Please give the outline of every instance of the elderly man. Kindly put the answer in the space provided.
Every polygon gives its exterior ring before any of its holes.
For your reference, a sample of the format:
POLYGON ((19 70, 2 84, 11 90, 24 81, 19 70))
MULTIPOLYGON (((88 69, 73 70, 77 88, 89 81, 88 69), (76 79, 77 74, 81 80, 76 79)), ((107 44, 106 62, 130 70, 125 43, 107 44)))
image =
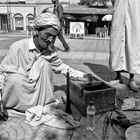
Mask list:
MULTIPOLYGON (((51 43, 54 37, 56 37, 60 29, 60 23, 56 15, 49 13, 42 13, 34 19, 35 28, 37 33, 34 37, 29 39, 25 39, 15 42, 10 48, 9 52, 0 65, 0 69, 1 75, 4 75, 2 87, 1 102, 1 109, 2 107, 2 101, 4 106, 8 111, 13 110, 24 113, 27 109, 39 105, 44 106, 55 102, 53 86, 53 75, 52 71, 66 75, 66 74, 69 69, 70 77, 75 79, 82 78, 86 80, 88 79, 86 74, 82 72, 75 70, 71 68, 60 60, 57 53, 55 52, 54 45, 51 43)), ((3 109, 0 110, 3 112, 3 109)))

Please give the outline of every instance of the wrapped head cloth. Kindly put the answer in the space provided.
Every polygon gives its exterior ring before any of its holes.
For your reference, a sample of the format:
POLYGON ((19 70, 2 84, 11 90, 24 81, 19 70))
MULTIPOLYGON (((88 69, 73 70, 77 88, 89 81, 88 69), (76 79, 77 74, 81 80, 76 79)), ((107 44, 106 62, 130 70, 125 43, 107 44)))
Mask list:
POLYGON ((54 28, 58 33, 60 30, 60 23, 58 17, 52 13, 48 12, 44 13, 42 13, 39 15, 35 17, 34 21, 34 25, 36 29, 43 28, 54 28))

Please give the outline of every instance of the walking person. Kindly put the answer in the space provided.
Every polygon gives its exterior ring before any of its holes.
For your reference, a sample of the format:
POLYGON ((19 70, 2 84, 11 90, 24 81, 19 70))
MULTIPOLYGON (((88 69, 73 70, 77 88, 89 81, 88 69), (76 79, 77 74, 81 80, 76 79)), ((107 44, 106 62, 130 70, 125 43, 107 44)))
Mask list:
MULTIPOLYGON (((59 39, 62 43, 64 48, 66 48, 63 50, 67 52, 70 51, 70 48, 63 35, 63 28, 62 30, 63 26, 63 17, 62 19, 63 15, 63 8, 61 4, 60 2, 59 4, 59 0, 52 0, 52 2, 54 5, 53 13, 58 16, 59 20, 60 20, 61 28, 59 34, 58 32, 58 37, 59 39)), ((54 38, 53 42, 55 43, 56 38, 54 38)))
POLYGON ((140 24, 139 26, 140 20, 139 16, 140 10, 140 0, 112 0, 112 2, 114 6, 114 12, 112 24, 111 35, 110 55, 111 69, 117 73, 116 80, 119 80, 121 84, 123 81, 121 75, 122 72, 126 72, 129 73, 129 78, 128 87, 132 90, 137 92, 139 89, 134 79, 134 74, 140 74, 140 38, 139 40, 140 32, 140 24))

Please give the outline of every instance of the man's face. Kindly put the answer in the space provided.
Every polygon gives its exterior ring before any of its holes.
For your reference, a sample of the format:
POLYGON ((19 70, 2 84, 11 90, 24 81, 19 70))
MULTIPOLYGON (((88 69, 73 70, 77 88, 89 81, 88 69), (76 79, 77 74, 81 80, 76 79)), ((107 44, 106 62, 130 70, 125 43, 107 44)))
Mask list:
POLYGON ((56 35, 52 33, 56 30, 52 28, 50 29, 52 30, 44 29, 38 32, 38 41, 39 45, 41 48, 42 49, 48 49, 49 45, 51 44, 53 39, 56 35))

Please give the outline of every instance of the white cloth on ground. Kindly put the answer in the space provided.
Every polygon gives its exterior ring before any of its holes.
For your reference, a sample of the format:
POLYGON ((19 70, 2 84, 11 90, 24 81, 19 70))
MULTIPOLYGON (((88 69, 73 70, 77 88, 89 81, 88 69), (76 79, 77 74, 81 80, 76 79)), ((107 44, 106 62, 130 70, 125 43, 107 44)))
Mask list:
POLYGON ((71 115, 66 113, 60 109, 58 108, 57 108, 59 104, 59 102, 57 99, 56 102, 49 105, 41 106, 42 105, 35 106, 31 108, 29 108, 26 112, 26 118, 25 122, 33 126, 37 126, 43 124, 53 127, 57 128, 66 129, 71 129, 76 128, 80 126, 80 123, 79 122, 74 120, 74 119, 71 115))

